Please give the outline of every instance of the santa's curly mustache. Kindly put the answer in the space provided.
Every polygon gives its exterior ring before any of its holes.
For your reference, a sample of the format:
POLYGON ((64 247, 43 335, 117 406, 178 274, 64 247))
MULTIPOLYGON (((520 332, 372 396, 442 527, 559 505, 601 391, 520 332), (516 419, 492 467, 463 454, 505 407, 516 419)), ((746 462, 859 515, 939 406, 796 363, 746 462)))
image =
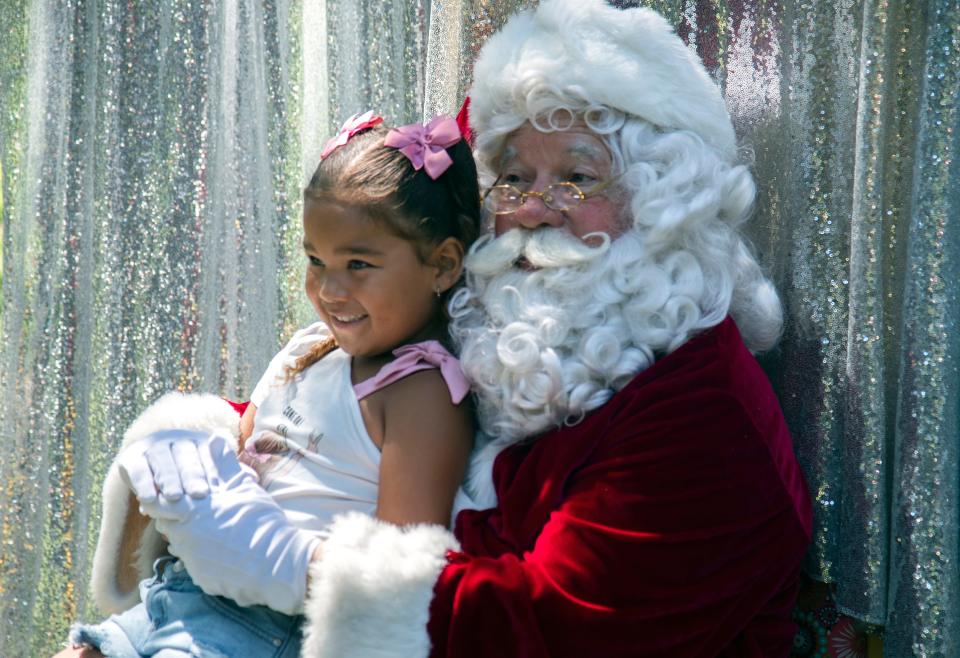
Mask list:
POLYGON ((511 440, 532 437, 555 426, 577 423, 588 412, 601 406, 659 355, 680 345, 701 315, 697 302, 703 290, 701 269, 693 256, 681 250, 653 263, 645 254, 639 233, 632 230, 612 241, 600 233, 581 240, 563 230, 545 228, 534 231, 512 230, 499 237, 487 236, 476 243, 466 261, 467 285, 451 299, 451 333, 460 351, 461 362, 478 395, 478 416, 482 430, 491 436, 511 440))

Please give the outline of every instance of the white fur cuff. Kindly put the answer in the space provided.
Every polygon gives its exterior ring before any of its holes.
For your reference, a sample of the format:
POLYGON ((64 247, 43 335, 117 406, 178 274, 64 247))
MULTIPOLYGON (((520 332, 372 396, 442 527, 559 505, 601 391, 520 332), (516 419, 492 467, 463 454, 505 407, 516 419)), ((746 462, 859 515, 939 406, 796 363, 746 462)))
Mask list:
POLYGON ((459 549, 459 545, 451 533, 440 526, 422 525, 402 528, 359 513, 349 513, 336 518, 323 547, 322 558, 311 566, 311 586, 306 608, 305 640, 301 658, 427 658, 431 645, 426 629, 435 582, 446 563, 446 551, 459 549))
MULTIPOLYGON (((105 479, 102 498, 103 506, 100 531, 91 574, 91 588, 95 601, 103 613, 118 613, 140 602, 137 586, 125 591, 120 585, 121 565, 135 562, 139 580, 148 577, 152 571, 152 564, 164 548, 164 543, 151 522, 144 531, 134 555, 121 555, 129 507, 130 491, 120 474, 115 460, 105 479)), ((239 428, 239 416, 229 403, 215 395, 169 393, 160 398, 139 415, 124 435, 121 450, 126 448, 156 431, 166 429, 190 429, 216 431, 231 439, 235 449, 239 428)))

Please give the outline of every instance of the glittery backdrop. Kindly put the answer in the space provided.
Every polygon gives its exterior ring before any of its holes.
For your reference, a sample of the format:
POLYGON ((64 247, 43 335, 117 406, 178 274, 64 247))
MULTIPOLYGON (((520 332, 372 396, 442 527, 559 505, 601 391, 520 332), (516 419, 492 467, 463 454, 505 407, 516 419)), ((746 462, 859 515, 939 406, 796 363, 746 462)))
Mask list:
MULTIPOLYGON (((0 308, 0 655, 40 656, 54 652, 70 619, 97 617, 85 588, 99 515, 99 485, 125 426, 148 401, 169 388, 197 389, 243 398, 282 339, 310 316, 300 294, 299 187, 312 170, 324 139, 352 112, 375 106, 393 123, 457 110, 479 45, 524 0, 173 0, 3 0, 0 4, 0 168, 2 172, 3 260, 0 308)), ((885 626, 886 656, 960 656, 960 365, 960 228, 960 5, 954 0, 871 2, 656 0, 642 3, 662 11, 723 84, 738 132, 755 164, 761 200, 749 235, 786 299, 787 330, 780 348, 762 359, 779 393, 815 498, 816 536, 807 561, 807 573, 835 584, 843 612, 885 626)))
POLYGON ((197 2, 192 0, 125 2, 58 0, 23 2, 0 3, 3 89, 2 142, 4 201, 3 298, 0 352, 0 496, 0 655, 43 656, 58 644, 70 619, 95 616, 86 587, 99 513, 99 486, 125 426, 146 403, 168 389, 199 389, 243 396, 277 347, 280 335, 302 320, 297 257, 299 187, 299 8, 284 1, 197 2))

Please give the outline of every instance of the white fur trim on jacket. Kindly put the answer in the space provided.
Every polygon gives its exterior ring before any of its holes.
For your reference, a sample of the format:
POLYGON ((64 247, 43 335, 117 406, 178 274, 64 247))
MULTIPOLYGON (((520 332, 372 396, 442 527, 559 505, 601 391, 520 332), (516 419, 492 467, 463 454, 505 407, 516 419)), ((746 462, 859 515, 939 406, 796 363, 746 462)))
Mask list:
POLYGON ((467 475, 464 483, 458 491, 454 500, 451 527, 455 524, 457 515, 462 511, 471 509, 482 510, 497 507, 498 499, 493 481, 493 466, 496 459, 502 451, 517 441, 506 439, 492 439, 481 432, 477 434, 475 446, 469 460, 467 475))
MULTIPOLYGON (((108 471, 103 488, 103 506, 100 531, 92 568, 91 587, 95 601, 103 613, 116 613, 128 609, 140 601, 137 587, 125 592, 119 586, 120 565, 127 561, 120 554, 129 505, 130 489, 121 478, 116 459, 108 471)), ((124 435, 121 450, 141 440, 155 431, 166 429, 188 429, 216 431, 233 439, 236 448, 240 417, 229 403, 215 395, 170 393, 160 398, 139 415, 124 435)), ((164 543, 151 521, 145 530, 136 553, 136 567, 140 579, 148 577, 152 572, 152 565, 164 548, 164 543)))
POLYGON ((453 535, 441 526, 422 525, 402 528, 353 511, 336 518, 330 529, 330 535, 323 545, 322 558, 311 565, 311 583, 306 608, 305 638, 301 658, 427 658, 432 647, 426 630, 435 581, 446 564, 446 552, 460 548, 453 535))
POLYGON ((684 129, 694 132, 732 161, 736 158, 735 134, 721 93, 700 62, 661 15, 648 8, 615 9, 603 0, 544 0, 537 8, 513 17, 485 43, 475 64, 470 109, 471 125, 481 135, 498 115, 511 114, 529 119, 525 103, 547 85, 563 90, 576 89, 590 100, 640 118, 663 128, 684 129))

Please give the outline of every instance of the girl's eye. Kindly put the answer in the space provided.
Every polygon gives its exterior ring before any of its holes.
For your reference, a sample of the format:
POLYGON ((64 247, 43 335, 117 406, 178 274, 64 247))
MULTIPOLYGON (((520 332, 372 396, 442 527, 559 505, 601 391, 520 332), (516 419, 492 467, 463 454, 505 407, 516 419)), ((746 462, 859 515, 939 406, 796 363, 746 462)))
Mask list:
POLYGON ((373 266, 363 261, 357 260, 350 260, 347 265, 347 269, 354 270, 365 269, 373 266))
POLYGON ((307 257, 309 262, 311 266, 319 267, 323 267, 323 263, 318 257, 308 255, 307 257))
POLYGON ((501 176, 501 184, 507 184, 516 186, 525 183, 523 179, 520 175, 513 173, 509 173, 501 176))

